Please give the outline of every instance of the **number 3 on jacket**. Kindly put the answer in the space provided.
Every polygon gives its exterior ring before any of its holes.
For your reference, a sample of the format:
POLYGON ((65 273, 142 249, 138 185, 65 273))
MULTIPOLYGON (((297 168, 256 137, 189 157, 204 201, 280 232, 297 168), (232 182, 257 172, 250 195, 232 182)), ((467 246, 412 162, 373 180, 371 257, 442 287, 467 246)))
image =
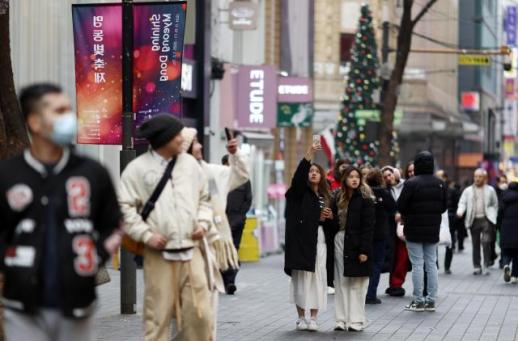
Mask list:
POLYGON ((77 256, 74 260, 74 266, 76 273, 80 276, 93 276, 97 271, 97 264, 98 264, 96 251, 95 244, 90 236, 86 235, 78 235, 73 239, 72 243, 73 249, 77 256))

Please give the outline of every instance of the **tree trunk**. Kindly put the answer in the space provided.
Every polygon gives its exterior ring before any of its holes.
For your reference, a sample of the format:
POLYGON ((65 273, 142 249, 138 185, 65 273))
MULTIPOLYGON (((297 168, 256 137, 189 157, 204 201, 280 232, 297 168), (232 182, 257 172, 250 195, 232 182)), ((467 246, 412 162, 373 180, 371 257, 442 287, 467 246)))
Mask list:
POLYGON ((23 118, 21 114, 16 95, 12 69, 10 44, 9 29, 9 0, 0 0, 0 47, 0 78, 0 160, 8 158, 19 153, 29 145, 29 141, 23 118))
POLYGON ((398 101, 399 90, 402 83, 404 74, 411 48, 413 31, 416 24, 421 19, 437 0, 429 0, 413 21, 412 14, 413 0, 404 0, 404 7, 398 35, 396 57, 395 65, 391 75, 388 87, 384 95, 381 113, 381 122, 379 132, 379 165, 393 165, 395 160, 390 155, 392 144, 394 114, 398 101))

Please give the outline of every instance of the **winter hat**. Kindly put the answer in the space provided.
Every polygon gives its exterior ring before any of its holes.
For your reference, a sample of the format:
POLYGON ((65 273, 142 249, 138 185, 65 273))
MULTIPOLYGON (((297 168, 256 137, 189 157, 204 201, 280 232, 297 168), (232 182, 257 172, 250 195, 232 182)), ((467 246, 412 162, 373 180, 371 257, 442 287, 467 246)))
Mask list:
POLYGON ((155 150, 165 145, 180 133, 184 126, 181 121, 169 114, 159 114, 144 122, 137 131, 137 137, 144 138, 148 140, 151 146, 155 150))
POLYGON ((182 129, 181 133, 184 140, 182 146, 182 151, 184 152, 188 152, 194 140, 194 139, 197 135, 197 130, 194 128, 186 127, 182 129))
POLYGON ((418 175, 433 174, 434 170, 434 158, 432 154, 427 151, 423 151, 419 153, 415 157, 414 161, 415 173, 416 177, 418 175))

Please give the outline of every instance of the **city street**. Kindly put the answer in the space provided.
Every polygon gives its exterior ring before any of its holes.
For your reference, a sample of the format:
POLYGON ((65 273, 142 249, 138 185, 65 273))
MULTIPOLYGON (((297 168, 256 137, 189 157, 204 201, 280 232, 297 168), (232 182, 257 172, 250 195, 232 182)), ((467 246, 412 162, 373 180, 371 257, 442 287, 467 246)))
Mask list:
MULTIPOLYGON (((218 325, 218 341, 284 340, 419 340, 436 341, 441 340, 456 341, 490 340, 509 341, 516 340, 518 324, 518 285, 504 284, 500 271, 495 266, 487 277, 472 276, 471 253, 469 248, 462 253, 454 255, 452 268, 453 274, 448 276, 440 270, 439 283, 439 299, 438 308, 435 313, 417 313, 404 311, 403 306, 409 302, 411 287, 411 274, 408 274, 406 286, 407 294, 406 298, 389 298, 384 295, 379 295, 384 304, 367 307, 367 315, 370 323, 363 333, 334 332, 334 313, 333 296, 329 296, 328 310, 319 316, 321 326, 319 333, 299 332, 294 331, 296 314, 294 306, 288 302, 289 280, 282 270, 283 264, 283 255, 276 255, 261 259, 260 263, 244 264, 238 278, 238 291, 234 297, 221 295, 218 325)), ((142 340, 142 272, 139 271, 137 315, 129 316, 118 315, 119 303, 119 281, 118 272, 110 271, 112 282, 99 288, 101 306, 96 318, 97 340, 142 340)), ((383 275, 379 291, 384 291, 389 276, 383 275)), ((444 247, 440 247, 440 260, 444 260, 444 247)))

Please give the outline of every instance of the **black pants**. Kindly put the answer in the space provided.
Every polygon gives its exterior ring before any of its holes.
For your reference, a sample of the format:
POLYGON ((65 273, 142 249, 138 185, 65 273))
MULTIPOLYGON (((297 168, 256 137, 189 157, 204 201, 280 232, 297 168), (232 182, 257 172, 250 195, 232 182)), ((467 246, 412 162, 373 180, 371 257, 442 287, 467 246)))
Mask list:
MULTIPOLYGON (((243 223, 242 225, 236 226, 231 228, 232 236, 234 245, 237 251, 239 248, 245 224, 243 223)), ((222 272, 222 275, 225 287, 229 285, 230 284, 235 284, 235 280, 238 272, 238 269, 230 268, 227 270, 222 272)))
POLYGON ((458 233, 457 235, 458 230, 455 225, 455 222, 451 223, 450 224, 451 244, 451 246, 450 247, 446 247, 445 260, 444 266, 445 270, 449 270, 451 266, 453 255, 454 250, 455 250, 457 238, 458 238, 458 233))
POLYGON ((512 270, 511 275, 514 277, 518 277, 518 249, 503 249, 502 253, 502 257, 504 265, 510 265, 512 262, 512 270))

